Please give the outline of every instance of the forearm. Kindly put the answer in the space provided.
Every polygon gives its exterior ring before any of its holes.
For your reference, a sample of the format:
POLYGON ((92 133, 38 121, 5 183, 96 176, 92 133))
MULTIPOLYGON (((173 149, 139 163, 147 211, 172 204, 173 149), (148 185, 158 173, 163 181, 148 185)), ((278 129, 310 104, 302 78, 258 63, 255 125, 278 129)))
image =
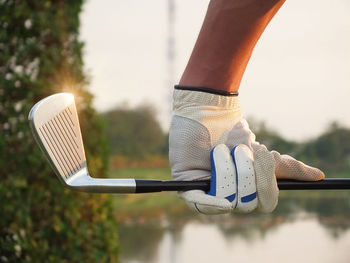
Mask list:
POLYGON ((234 92, 238 91, 241 80, 253 50, 258 40, 268 24, 279 9, 283 4, 285 0, 211 0, 203 25, 189 61, 180 81, 180 85, 187 86, 192 86, 205 87, 213 89, 234 92))

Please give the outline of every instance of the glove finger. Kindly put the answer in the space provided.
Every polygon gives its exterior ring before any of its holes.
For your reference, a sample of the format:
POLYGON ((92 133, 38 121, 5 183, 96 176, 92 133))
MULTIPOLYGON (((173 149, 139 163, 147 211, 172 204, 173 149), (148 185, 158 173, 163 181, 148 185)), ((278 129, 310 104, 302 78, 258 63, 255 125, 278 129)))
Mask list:
POLYGON ((255 141, 255 137, 254 133, 250 130, 249 126, 246 120, 242 119, 240 121, 236 123, 228 135, 227 141, 226 144, 230 149, 233 149, 236 145, 243 144, 248 145, 246 146, 251 147, 251 143, 255 141))
POLYGON ((254 141, 253 141, 251 145, 254 153, 257 151, 263 149, 261 150, 266 150, 266 151, 268 150, 266 146, 263 144, 258 143, 260 142, 254 141))
POLYGON ((205 214, 218 214, 230 212, 237 201, 236 194, 237 190, 236 177, 236 172, 230 151, 227 146, 223 144, 220 144, 213 148, 210 155, 211 163, 211 180, 210 189, 207 194, 200 190, 195 190, 183 192, 179 194, 186 202, 191 209, 205 214))
POLYGON ((254 167, 256 175, 257 184, 258 204, 257 211, 264 213, 268 213, 273 211, 277 205, 278 201, 278 197, 279 191, 276 178, 274 172, 275 170, 273 154, 269 152, 266 148, 261 148, 254 153, 254 167))
POLYGON ((288 155, 282 155, 275 151, 272 151, 273 156, 275 161, 275 173, 277 178, 286 179, 292 179, 306 181, 318 181, 324 179, 325 175, 322 171, 316 168, 307 165, 299 161, 288 155))
POLYGON ((253 155, 251 150, 245 145, 241 144, 235 147, 234 147, 231 153, 236 168, 238 189, 237 194, 237 205, 235 209, 236 211, 246 213, 253 211, 257 206, 258 203, 256 189, 256 181, 253 162, 253 155))
POLYGON ((205 214, 216 214, 227 213, 231 211, 232 209, 232 205, 227 199, 213 196, 205 194, 205 192, 201 190, 190 190, 192 191, 180 192, 179 191, 179 196, 183 199, 184 199, 187 204, 192 210, 205 214))
POLYGON ((231 202, 233 208, 236 204, 237 200, 236 195, 237 192, 236 171, 232 157, 229 148, 223 144, 218 144, 211 152, 211 181, 210 190, 208 193, 209 195, 219 197, 225 198, 231 202))

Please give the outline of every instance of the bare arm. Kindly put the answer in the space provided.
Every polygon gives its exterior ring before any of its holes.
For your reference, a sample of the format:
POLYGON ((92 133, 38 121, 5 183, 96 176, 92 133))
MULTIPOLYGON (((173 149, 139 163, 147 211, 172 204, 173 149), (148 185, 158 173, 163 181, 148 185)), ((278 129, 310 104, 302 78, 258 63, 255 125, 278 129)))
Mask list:
POLYGON ((245 70, 254 48, 258 40, 268 24, 286 0, 211 0, 209 7, 198 38, 189 61, 180 81, 179 85, 188 86, 204 87, 222 91, 237 92, 245 70))

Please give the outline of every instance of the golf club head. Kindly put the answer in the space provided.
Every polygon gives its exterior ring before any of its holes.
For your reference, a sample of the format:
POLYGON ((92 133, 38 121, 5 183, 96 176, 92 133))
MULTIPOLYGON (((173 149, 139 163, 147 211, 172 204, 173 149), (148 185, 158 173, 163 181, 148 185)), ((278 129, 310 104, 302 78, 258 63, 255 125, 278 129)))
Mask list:
POLYGON ((40 101, 34 105, 29 114, 29 120, 31 129, 34 136, 41 149, 44 153, 56 174, 63 183, 70 186, 69 182, 75 177, 81 174, 88 175, 86 160, 81 133, 77 112, 73 95, 68 93, 60 93, 48 97, 40 101))
POLYGON ((48 97, 35 104, 31 110, 28 117, 31 129, 35 139, 61 182, 66 186, 72 189, 86 192, 101 193, 135 193, 136 184, 134 179, 115 179, 93 178, 89 175, 78 116, 73 95, 68 93, 59 93, 48 97))

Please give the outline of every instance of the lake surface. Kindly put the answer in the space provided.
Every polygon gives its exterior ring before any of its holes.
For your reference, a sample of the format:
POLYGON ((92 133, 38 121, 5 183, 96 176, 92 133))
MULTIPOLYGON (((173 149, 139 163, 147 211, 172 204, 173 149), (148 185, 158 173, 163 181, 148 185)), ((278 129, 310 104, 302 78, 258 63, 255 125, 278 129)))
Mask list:
POLYGON ((328 262, 350 262, 350 198, 345 196, 338 198, 313 198, 309 200, 284 198, 280 202, 279 206, 274 213, 267 215, 254 214, 250 215, 235 214, 216 216, 205 216, 191 213, 170 215, 165 214, 157 218, 145 218, 141 216, 130 221, 120 223, 119 227, 121 250, 121 261, 125 263, 152 262, 156 263, 217 262, 313 262, 317 263, 328 262))

